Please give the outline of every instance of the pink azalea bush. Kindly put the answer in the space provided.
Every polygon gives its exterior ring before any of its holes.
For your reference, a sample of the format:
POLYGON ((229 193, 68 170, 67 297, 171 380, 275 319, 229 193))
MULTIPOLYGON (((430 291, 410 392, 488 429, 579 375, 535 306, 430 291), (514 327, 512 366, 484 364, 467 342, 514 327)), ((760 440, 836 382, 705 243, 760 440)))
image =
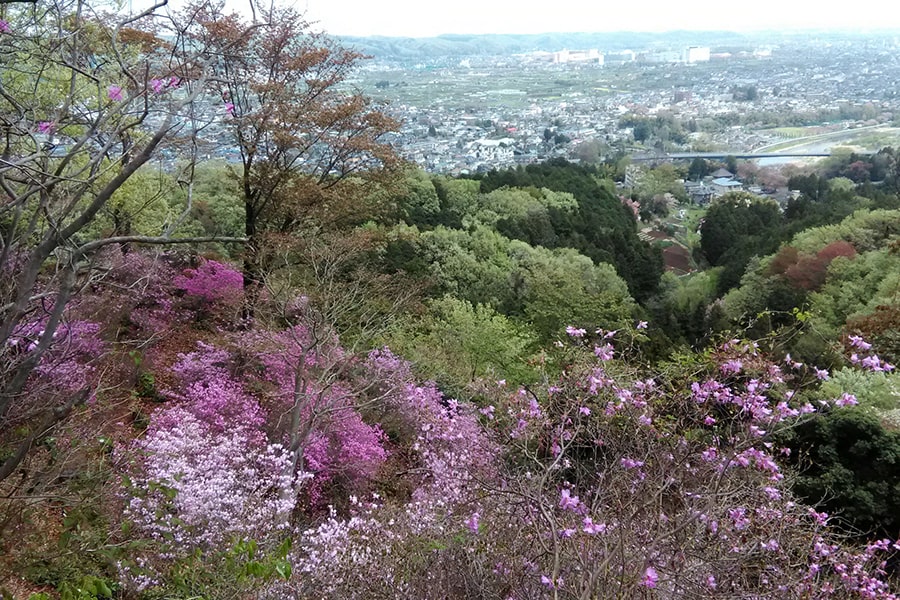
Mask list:
POLYGON ((186 269, 182 274, 175 277, 172 282, 175 288, 183 291, 187 300, 195 304, 195 308, 203 312, 220 311, 229 316, 233 316, 240 307, 243 297, 243 276, 239 271, 228 265, 212 260, 204 260, 196 269, 186 269))
MULTIPOLYGON (((433 383, 416 381, 410 365, 384 348, 358 358, 343 349, 331 331, 310 319, 277 333, 262 329, 233 335, 231 348, 200 343, 171 367, 180 382, 168 394, 175 402, 155 412, 147 433, 128 458, 130 481, 126 514, 157 550, 123 569, 123 581, 136 587, 163 584, 166 568, 196 551, 211 562, 237 540, 253 539, 269 550, 289 538, 291 574, 258 587, 260 597, 286 598, 455 597, 706 597, 895 598, 886 579, 887 560, 898 547, 888 539, 857 548, 842 544, 827 516, 797 501, 791 494, 775 434, 820 410, 854 410, 849 398, 814 398, 824 374, 790 359, 775 364, 755 343, 731 339, 704 355, 687 355, 650 373, 627 361, 633 332, 572 332, 561 350, 567 370, 537 386, 516 389, 490 382, 478 391, 480 407, 445 396, 433 383)), ((861 342, 854 342, 859 367, 885 370, 891 367, 867 354, 861 342)))
POLYGON ((61 407, 74 402, 78 404, 92 399, 97 385, 97 363, 105 356, 108 346, 102 337, 100 325, 92 321, 82 320, 61 321, 52 333, 46 331, 49 324, 47 316, 22 323, 15 327, 0 350, 0 376, 11 377, 27 372, 24 389, 11 403, 3 419, 8 432, 44 411, 61 407))
MULTIPOLYGON (((350 372, 353 362, 330 332, 313 334, 307 326, 299 325, 277 333, 261 332, 246 334, 242 339, 248 351, 261 366, 256 379, 266 389, 265 400, 272 410, 282 414, 297 408, 298 428, 302 431, 296 437, 303 469, 313 475, 307 489, 309 502, 316 508, 325 508, 328 502, 327 490, 336 486, 349 493, 360 492, 375 475, 387 456, 384 435, 379 426, 366 423, 356 408, 358 391, 368 385, 351 381, 350 372)), ((294 432, 275 430, 287 447, 294 432)))
POLYGON ((169 392, 178 402, 154 412, 148 431, 120 460, 128 482, 125 516, 142 535, 155 543, 155 555, 140 558, 136 564, 121 566, 123 583, 136 590, 159 582, 158 578, 173 561, 199 551, 215 556, 237 540, 255 540, 265 547, 275 546, 289 528, 300 490, 308 475, 294 471, 288 454, 281 444, 269 442, 264 429, 267 417, 257 402, 231 374, 229 352, 198 342, 198 350, 181 356, 172 369, 180 383, 177 392, 169 392))
MULTIPOLYGON (((408 451, 415 468, 408 474, 413 490, 408 500, 398 503, 375 494, 368 499, 352 498, 350 514, 342 517, 333 511, 325 521, 299 532, 294 557, 295 572, 302 574, 282 587, 289 595, 304 597, 321 593, 334 597, 375 597, 386 594, 416 594, 419 575, 414 566, 422 547, 464 530, 472 536, 480 518, 473 519, 485 484, 498 482, 498 447, 480 425, 474 408, 444 397, 434 385, 416 383, 407 363, 384 349, 370 353, 365 366, 367 377, 380 383, 371 392, 385 397, 385 409, 401 417, 409 431, 408 451)), ((433 574, 438 578, 453 565, 449 562, 433 574)))
POLYGON ((102 254, 102 261, 109 266, 106 277, 111 293, 97 295, 90 298, 99 303, 95 310, 102 311, 111 319, 121 323, 125 334, 149 337, 163 335, 185 317, 176 297, 172 282, 176 272, 171 263, 176 261, 175 256, 162 253, 152 253, 132 251, 124 254, 117 248, 111 248, 102 254))
MULTIPOLYGON (((414 447, 425 475, 408 503, 378 498, 357 502, 350 516, 331 515, 326 521, 301 533, 296 552, 296 569, 304 574, 291 589, 302 598, 323 591, 334 597, 378 597, 387 593, 415 597, 610 597, 640 597, 647 589, 666 597, 895 598, 885 577, 886 559, 898 548, 888 539, 857 549, 843 546, 830 528, 828 516, 793 500, 777 457, 783 451, 772 443, 772 433, 817 410, 812 404, 794 401, 795 392, 818 381, 800 365, 784 371, 750 343, 732 339, 706 359, 694 357, 691 366, 670 365, 652 378, 610 358, 590 355, 580 342, 573 348, 575 363, 559 380, 536 388, 507 391, 500 385, 485 389, 494 410, 475 411, 417 386, 407 387, 402 403, 410 417, 424 421, 414 447), (484 420, 482 428, 474 423, 478 413, 484 420), (436 416, 443 427, 430 429, 436 416)), ((402 380, 403 365, 387 353, 375 353, 372 364, 402 380)), ((827 408, 841 407, 840 399, 826 399, 827 408)))

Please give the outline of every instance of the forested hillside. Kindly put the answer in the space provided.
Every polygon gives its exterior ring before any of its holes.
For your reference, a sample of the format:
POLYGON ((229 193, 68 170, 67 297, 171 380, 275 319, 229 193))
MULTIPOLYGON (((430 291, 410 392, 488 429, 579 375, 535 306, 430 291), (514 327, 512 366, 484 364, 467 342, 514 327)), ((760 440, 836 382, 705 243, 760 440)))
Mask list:
POLYGON ((847 179, 849 166, 834 162, 793 175, 794 198, 781 203, 749 193, 728 194, 698 207, 683 193, 688 165, 658 167, 633 191, 614 179, 619 165, 588 166, 557 161, 459 178, 424 173, 402 163, 387 140, 397 124, 347 83, 363 57, 309 31, 299 13, 275 7, 250 22, 205 3, 170 11, 157 7, 127 18, 80 3, 37 3, 0 8, 0 126, 4 134, 0 187, 0 597, 26 599, 307 598, 897 598, 900 387, 894 365, 900 358, 900 216, 893 149, 866 158, 885 175, 878 184, 847 179), (664 251, 683 244, 691 270, 664 269, 664 251), (228 148, 227 161, 207 158, 215 148, 228 148))

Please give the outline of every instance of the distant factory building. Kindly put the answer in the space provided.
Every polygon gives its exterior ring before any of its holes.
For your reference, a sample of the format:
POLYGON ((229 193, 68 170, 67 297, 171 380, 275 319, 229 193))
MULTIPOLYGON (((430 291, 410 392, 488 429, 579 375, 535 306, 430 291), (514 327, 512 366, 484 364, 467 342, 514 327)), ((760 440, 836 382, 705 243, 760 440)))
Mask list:
POLYGON ((633 62, 636 60, 636 53, 631 50, 624 50, 616 52, 611 52, 607 53, 605 58, 607 63, 614 63, 618 64, 622 63, 633 62))
POLYGON ((683 62, 690 64, 710 61, 711 54, 709 47, 702 47, 692 46, 687 48, 686 48, 683 54, 683 62))
POLYGON ((575 63, 592 63, 602 65, 604 64, 604 55, 596 49, 584 50, 570 50, 565 49, 553 53, 552 62, 556 64, 575 63))

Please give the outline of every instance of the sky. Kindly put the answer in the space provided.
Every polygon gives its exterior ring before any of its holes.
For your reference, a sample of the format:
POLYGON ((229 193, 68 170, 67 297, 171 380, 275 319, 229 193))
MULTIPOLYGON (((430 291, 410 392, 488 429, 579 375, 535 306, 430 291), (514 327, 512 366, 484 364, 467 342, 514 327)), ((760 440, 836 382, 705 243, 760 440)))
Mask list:
POLYGON ((298 0, 293 5, 299 10, 305 10, 309 19, 318 23, 317 28, 334 35, 371 35, 425 37, 448 33, 470 34, 625 31, 714 30, 742 31, 816 29, 900 29, 900 10, 878 10, 876 3, 859 10, 851 9, 848 4, 819 0, 755 0, 742 2, 714 0, 565 0, 558 2, 546 0, 298 0))

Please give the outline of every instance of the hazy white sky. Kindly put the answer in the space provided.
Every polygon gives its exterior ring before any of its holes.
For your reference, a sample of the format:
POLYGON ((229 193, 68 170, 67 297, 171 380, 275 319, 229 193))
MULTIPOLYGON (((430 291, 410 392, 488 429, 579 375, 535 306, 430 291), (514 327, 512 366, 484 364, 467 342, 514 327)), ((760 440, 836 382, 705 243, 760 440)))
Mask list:
MULTIPOLYGON (((836 0, 514 0, 254 0, 262 4, 288 4, 306 13, 309 20, 316 22, 315 29, 335 35, 426 37, 449 33, 465 34, 629 31, 655 32, 677 30, 705 30, 734 31, 830 29, 865 31, 890 29, 900 31, 900 11, 892 0, 856 7, 836 0)), ((226 6, 249 16, 249 0, 226 0, 226 6)), ((152 0, 124 0, 141 7, 152 0)), ((169 0, 169 6, 182 6, 186 0, 169 0)))
POLYGON ((521 33, 619 31, 663 31, 676 29, 741 31, 767 29, 786 30, 819 28, 862 29, 900 28, 900 12, 892 2, 867 4, 865 9, 832 0, 752 0, 748 1, 694 0, 558 0, 297 0, 294 7, 307 11, 308 18, 319 22, 318 27, 334 35, 380 35, 421 37, 449 33, 521 33))

